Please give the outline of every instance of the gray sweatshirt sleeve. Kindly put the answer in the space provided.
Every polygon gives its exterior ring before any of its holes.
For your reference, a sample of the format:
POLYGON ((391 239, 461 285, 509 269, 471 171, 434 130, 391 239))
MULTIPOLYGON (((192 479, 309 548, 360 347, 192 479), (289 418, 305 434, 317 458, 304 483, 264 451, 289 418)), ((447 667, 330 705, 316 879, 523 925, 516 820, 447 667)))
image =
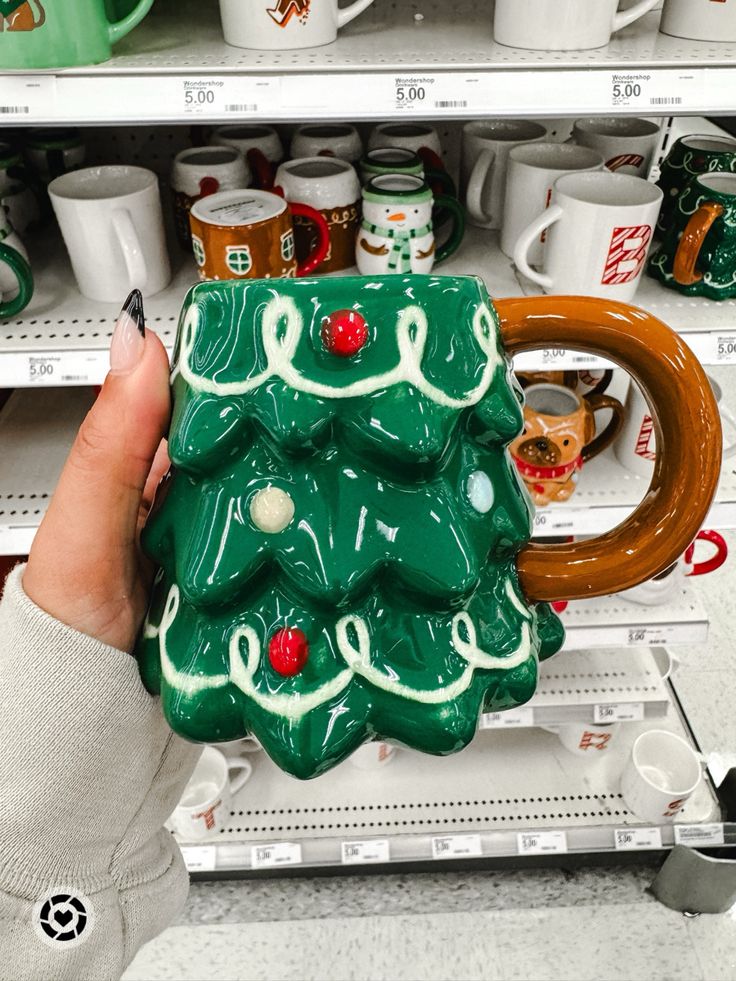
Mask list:
POLYGON ((158 699, 149 695, 140 681, 136 662, 130 655, 77 632, 47 615, 26 596, 22 587, 23 566, 9 575, 0 607, 0 978, 15 981, 81 981, 118 978, 138 949, 176 917, 185 903, 189 880, 179 849, 162 825, 175 806, 201 749, 174 736, 164 719, 158 699))

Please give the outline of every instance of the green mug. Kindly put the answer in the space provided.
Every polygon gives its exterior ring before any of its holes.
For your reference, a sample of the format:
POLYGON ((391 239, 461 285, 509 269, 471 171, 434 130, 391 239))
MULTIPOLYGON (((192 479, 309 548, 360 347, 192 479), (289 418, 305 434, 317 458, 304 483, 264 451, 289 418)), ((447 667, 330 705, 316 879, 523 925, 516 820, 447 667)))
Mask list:
POLYGON ((702 296, 715 300, 736 298, 736 173, 712 172, 694 178, 678 196, 660 246, 650 259, 648 272, 666 286, 684 294, 702 296))
POLYGON ((454 182, 446 170, 433 167, 426 167, 424 161, 419 154, 407 148, 399 147, 381 147, 366 151, 359 164, 361 180, 364 184, 373 177, 391 174, 399 174, 415 176, 426 179, 436 192, 455 196, 454 182))
POLYGON ((33 276, 23 244, 11 225, 4 208, 0 204, 0 320, 12 317, 26 307, 33 295, 33 276), (9 292, 14 294, 11 299, 4 299, 9 292))
POLYGON ((110 58, 112 45, 129 33, 150 10, 154 0, 138 0, 133 9, 122 19, 110 22, 106 13, 105 0, 53 0, 0 0, 0 32, 2 36, 0 47, 0 70, 59 68, 100 63, 110 58))
POLYGON ((664 197, 656 227, 660 233, 667 231, 677 209, 678 198, 694 178, 702 174, 718 172, 723 173, 736 173, 736 139, 726 134, 690 134, 675 141, 661 167, 657 185, 662 189, 664 197))

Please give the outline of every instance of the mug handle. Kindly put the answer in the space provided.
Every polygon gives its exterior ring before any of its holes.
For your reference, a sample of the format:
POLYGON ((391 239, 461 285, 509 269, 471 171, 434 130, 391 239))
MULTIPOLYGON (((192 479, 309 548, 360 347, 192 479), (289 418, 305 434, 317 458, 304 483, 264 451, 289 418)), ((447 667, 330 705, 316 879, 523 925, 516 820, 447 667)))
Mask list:
POLYGON ((721 567, 725 562, 728 555, 728 547, 726 541, 717 531, 710 529, 701 529, 685 553, 684 562, 692 568, 685 574, 689 576, 697 576, 709 573, 721 567), (697 563, 693 563, 696 541, 708 541, 716 547, 716 552, 710 559, 697 563))
POLYGON ((457 193, 454 182, 449 174, 441 157, 429 147, 423 146, 418 149, 417 154, 422 162, 426 181, 436 195, 445 194, 456 197, 457 193))
POLYGON ((611 444, 621 430, 624 420, 624 408, 617 398, 602 394, 591 393, 583 398, 594 413, 609 408, 613 414, 611 419, 603 432, 594 437, 592 441, 584 446, 582 452, 582 458, 584 463, 598 455, 611 444))
POLYGON ((625 11, 618 11, 614 16, 612 26, 612 32, 616 32, 627 26, 644 15, 655 6, 658 0, 639 0, 641 1, 625 11))
POLYGON ((304 261, 297 266, 297 276, 305 276, 312 272, 327 256, 330 243, 329 226, 320 212, 310 206, 297 202, 288 202, 288 209, 294 215, 306 218, 317 227, 317 242, 314 248, 304 261))
POLYGON ((468 183, 466 194, 466 208, 472 219, 477 222, 484 224, 490 224, 494 216, 487 215, 484 211, 481 204, 481 196, 485 183, 493 168, 496 155, 494 151, 487 148, 481 151, 472 169, 468 183))
POLYGON ((454 253, 461 243, 465 230, 465 217, 463 208, 456 198, 446 195, 439 195, 434 198, 433 210, 448 213, 452 220, 452 228, 446 241, 437 248, 435 255, 435 265, 443 261, 454 253))
POLYGON ((240 770, 241 772, 230 781, 230 788, 233 795, 239 791, 251 777, 253 770, 251 762, 243 756, 236 756, 232 757, 226 757, 228 771, 233 770, 240 770))
POLYGON ((255 178, 254 185, 257 189, 266 190, 272 190, 274 184, 275 172, 275 168, 260 149, 256 147, 251 147, 245 156, 255 178))
POLYGON ((139 0, 133 10, 125 17, 118 21, 109 23, 107 28, 109 44, 114 44, 125 36, 140 23, 150 10, 153 4, 153 0, 139 0))
POLYGON ((723 212, 723 206, 715 202, 706 202, 701 204, 689 220, 677 246, 673 266, 673 275, 676 282, 681 285, 687 286, 695 284, 703 278, 703 274, 695 268, 705 239, 712 225, 723 212))
POLYGON ((651 406, 658 450, 650 487, 641 503, 625 521, 602 536, 569 544, 528 543, 517 556, 517 568, 522 589, 531 601, 569 600, 621 592, 657 575, 679 558, 693 541, 705 519, 718 484, 721 459, 720 419, 713 392, 703 369, 683 340, 658 319, 628 304, 589 297, 538 296, 494 301, 500 320, 501 336, 508 356, 553 345, 598 355, 616 363, 631 374, 651 406))
POLYGON ((338 30, 346 25, 366 9, 374 0, 355 0, 355 2, 347 7, 338 10, 337 24, 338 30))
POLYGON ((30 265, 22 254, 11 246, 0 243, 0 263, 7 265, 17 278, 19 289, 18 295, 11 300, 2 303, 0 295, 0 318, 8 318, 14 316, 26 307, 30 301, 33 294, 34 285, 32 271, 30 265))
POLYGON ((122 251, 128 274, 130 288, 144 289, 148 278, 147 269, 140 241, 131 216, 127 210, 119 209, 112 212, 111 218, 113 227, 122 251))
POLYGON ((527 258, 529 250, 539 239, 544 232, 563 216, 563 209, 558 205, 551 205, 527 226, 519 236, 514 249, 513 260, 518 269, 522 274, 548 291, 552 291, 554 287, 552 278, 547 274, 538 272, 530 266, 527 258))

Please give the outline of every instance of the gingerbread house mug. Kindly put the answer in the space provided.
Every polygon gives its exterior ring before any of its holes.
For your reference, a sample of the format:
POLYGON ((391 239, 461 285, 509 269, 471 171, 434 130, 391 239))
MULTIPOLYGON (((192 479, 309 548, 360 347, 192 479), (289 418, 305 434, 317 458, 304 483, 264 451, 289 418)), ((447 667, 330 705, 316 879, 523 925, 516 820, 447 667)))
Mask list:
POLYGON ((191 249, 191 233, 189 221, 189 214, 194 203, 204 197, 222 191, 249 187, 252 177, 251 170, 241 151, 231 145, 188 148, 177 154, 173 162, 171 176, 171 185, 174 195, 174 213, 176 234, 181 246, 187 250, 191 249))
POLYGON ((373 739, 440 755, 456 752, 474 738, 480 711, 504 710, 529 700, 537 684, 538 662, 560 648, 564 629, 547 602, 608 594, 652 577, 681 555, 700 528, 717 486, 720 457, 718 414, 711 388, 696 358, 677 335, 643 311, 613 301, 547 296, 492 301, 478 277, 368 276, 199 283, 188 294, 181 314, 172 379, 174 405, 168 448, 174 467, 161 488, 142 543, 159 568, 137 650, 143 679, 176 731, 194 741, 226 741, 254 734, 278 765, 300 778, 316 777, 373 739), (551 545, 531 543, 532 509, 506 448, 523 427, 522 408, 509 371, 509 357, 550 344, 608 358, 634 375, 654 404, 659 450, 650 492, 622 525, 591 541, 551 545))
POLYGON ((271 190, 276 166, 284 158, 284 152, 280 137, 273 127, 262 124, 231 124, 218 127, 210 137, 210 144, 217 146, 229 146, 239 151, 245 159, 252 174, 252 185, 260 189, 271 190))
POLYGON ((513 460, 535 504, 544 506, 554 501, 566 501, 573 493, 583 464, 603 451, 615 438, 623 422, 623 407, 617 399, 603 394, 593 394, 582 397, 565 386, 547 383, 534 384, 525 389, 524 424, 522 432, 510 445, 509 449, 513 460), (605 409, 612 410, 612 417, 603 432, 596 436, 594 413, 605 409))
POLYGON ((190 213, 193 251, 201 279, 281 278, 307 275, 314 270, 325 257, 329 246, 329 230, 320 212, 303 204, 288 204, 280 195, 265 191, 244 189, 220 192, 201 199, 194 204, 190 213), (297 261, 293 217, 298 215, 309 218, 317 229, 316 245, 302 263, 297 261))

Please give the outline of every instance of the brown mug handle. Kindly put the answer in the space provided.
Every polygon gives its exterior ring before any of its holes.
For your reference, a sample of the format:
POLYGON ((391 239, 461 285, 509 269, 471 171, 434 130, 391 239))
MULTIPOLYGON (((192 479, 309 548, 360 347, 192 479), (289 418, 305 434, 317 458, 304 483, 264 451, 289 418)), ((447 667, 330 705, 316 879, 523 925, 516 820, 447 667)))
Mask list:
POLYGON ((594 437, 590 442, 583 447, 582 454, 583 464, 596 456, 609 446, 621 430, 624 419, 624 409, 621 403, 615 397, 594 393, 587 394, 583 399, 590 407, 593 413, 605 409, 611 409, 613 416, 603 432, 594 437))
POLYGON ((704 202, 690 218, 677 246, 673 266, 673 277, 678 284, 688 286, 700 281, 704 276, 695 268, 706 236, 714 222, 723 212, 723 206, 715 202, 704 202))
POLYGON ((503 343, 509 355, 552 345, 599 355, 622 366, 640 386, 651 407, 658 453, 649 490, 633 513, 616 528, 594 539, 567 544, 530 543, 516 556, 519 579, 526 596, 533 601, 572 600, 619 592, 656 576, 675 561, 690 545, 703 523, 715 493, 720 473, 722 442, 719 412, 703 368, 681 338, 655 317, 627 304, 589 297, 541 296, 493 301, 500 318, 503 343))

